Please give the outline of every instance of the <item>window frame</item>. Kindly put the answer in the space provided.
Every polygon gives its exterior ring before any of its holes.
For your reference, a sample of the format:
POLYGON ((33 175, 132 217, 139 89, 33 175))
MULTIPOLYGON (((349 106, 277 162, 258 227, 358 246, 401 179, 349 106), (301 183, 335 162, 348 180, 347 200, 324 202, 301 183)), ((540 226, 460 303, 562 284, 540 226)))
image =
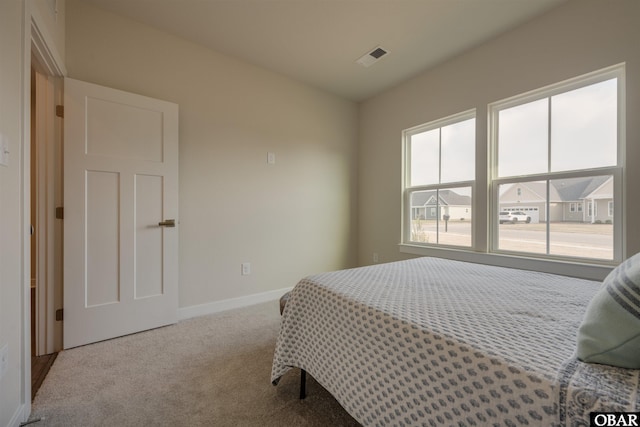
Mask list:
MULTIPOLYGON (((557 261, 579 262, 593 264, 615 265, 622 261, 625 244, 624 240, 622 211, 624 213, 623 182, 625 159, 625 70, 624 63, 613 66, 506 99, 488 104, 489 160, 489 219, 488 224, 490 253, 511 255, 523 258, 539 258, 557 261), (608 80, 617 78, 617 164, 612 166, 571 170, 567 171, 538 173, 520 176, 498 177, 498 120, 499 112, 505 109, 547 98, 608 80), (560 179, 594 177, 592 176, 612 175, 614 190, 613 199, 613 260, 562 256, 529 252, 518 252, 499 248, 499 232, 498 221, 500 185, 522 182, 549 181, 560 179)), ((549 241, 549 220, 547 216, 547 246, 549 241)), ((547 193, 547 207, 550 201, 547 193)))
MULTIPOLYGON (((411 240, 411 225, 412 217, 411 196, 414 192, 443 190, 467 187, 471 187, 471 208, 473 213, 477 173, 474 174, 474 178, 470 180, 411 186, 411 152, 409 147, 412 136, 475 118, 477 130, 477 117, 475 108, 403 130, 402 135, 402 198, 401 245, 438 248, 447 248, 464 251, 473 250, 475 241, 474 221, 471 221, 471 241, 470 246, 449 245, 437 242, 420 242, 411 240)), ((477 132, 474 130, 474 150, 477 146, 477 132)), ((474 151, 474 165, 476 157, 476 151, 474 151)), ((437 160, 441 165, 441 157, 437 160)), ((437 226, 438 237, 440 232, 437 226)))
MULTIPOLYGON (((491 251, 497 226, 497 205, 493 203, 490 196, 492 171, 493 166, 489 130, 491 124, 489 112, 490 101, 464 105, 476 108, 476 176, 472 194, 473 224, 472 248, 462 247, 432 246, 418 245, 409 241, 405 237, 406 216, 404 182, 405 184, 405 152, 402 152, 399 166, 402 170, 399 186, 401 190, 399 203, 401 212, 398 249, 400 253, 410 256, 429 256, 469 262, 574 276, 594 280, 601 280, 610 273, 611 269, 625 258, 627 244, 625 234, 627 201, 622 197, 627 186, 626 171, 626 101, 625 62, 611 66, 567 80, 546 86, 543 90, 555 87, 560 87, 570 81, 583 81, 592 75, 597 77, 612 71, 618 79, 618 169, 614 175, 615 183, 614 198, 618 201, 614 210, 614 260, 609 262, 592 259, 562 258, 541 257, 535 254, 498 252, 491 251)), ((586 204, 583 200, 577 207, 578 212, 586 212, 586 204)), ((399 135, 400 149, 404 150, 403 132, 401 128, 399 135)))

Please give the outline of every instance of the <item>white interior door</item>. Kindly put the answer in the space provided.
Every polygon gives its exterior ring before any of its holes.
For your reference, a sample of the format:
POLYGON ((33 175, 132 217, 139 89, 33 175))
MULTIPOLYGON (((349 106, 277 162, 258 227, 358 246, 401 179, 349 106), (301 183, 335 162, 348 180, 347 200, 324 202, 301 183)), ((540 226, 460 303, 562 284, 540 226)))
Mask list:
POLYGON ((170 225, 170 220, 178 221, 178 108, 175 104, 71 79, 65 79, 64 182, 64 349, 175 323, 177 318, 178 292, 178 228, 170 225))

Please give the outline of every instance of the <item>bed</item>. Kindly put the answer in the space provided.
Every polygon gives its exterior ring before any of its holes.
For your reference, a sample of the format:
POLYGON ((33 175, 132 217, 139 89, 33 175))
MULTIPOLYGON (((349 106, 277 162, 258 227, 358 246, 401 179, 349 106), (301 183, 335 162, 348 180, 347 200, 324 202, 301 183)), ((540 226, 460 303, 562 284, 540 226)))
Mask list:
POLYGON ((304 278, 292 290, 283 314, 281 328, 274 353, 271 380, 275 386, 281 377, 294 367, 304 370, 333 395, 349 414, 363 425, 485 426, 490 425, 589 426, 589 413, 593 411, 638 411, 640 407, 639 370, 582 362, 576 358, 576 336, 588 304, 602 287, 602 283, 557 275, 425 257, 404 261, 325 273, 304 278))

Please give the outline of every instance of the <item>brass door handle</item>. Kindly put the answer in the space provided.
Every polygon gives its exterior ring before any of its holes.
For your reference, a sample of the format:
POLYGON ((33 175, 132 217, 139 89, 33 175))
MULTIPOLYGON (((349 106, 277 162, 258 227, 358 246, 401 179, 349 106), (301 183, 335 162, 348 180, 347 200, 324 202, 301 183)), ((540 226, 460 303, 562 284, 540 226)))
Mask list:
POLYGON ((159 226, 164 227, 175 227, 175 219, 168 219, 158 223, 159 226))

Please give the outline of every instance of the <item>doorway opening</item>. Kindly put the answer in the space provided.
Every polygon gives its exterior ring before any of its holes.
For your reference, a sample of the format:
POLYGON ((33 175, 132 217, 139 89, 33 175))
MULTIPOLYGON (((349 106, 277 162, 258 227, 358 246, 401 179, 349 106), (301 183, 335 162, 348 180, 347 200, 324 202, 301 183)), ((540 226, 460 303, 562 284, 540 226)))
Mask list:
POLYGON ((55 113, 55 107, 61 96, 61 79, 50 76, 45 73, 34 58, 32 62, 31 75, 31 124, 30 157, 31 257, 30 274, 31 362, 31 398, 33 399, 62 347, 62 323, 56 320, 56 313, 62 306, 62 222, 56 219, 56 207, 62 205, 62 123, 55 113))

